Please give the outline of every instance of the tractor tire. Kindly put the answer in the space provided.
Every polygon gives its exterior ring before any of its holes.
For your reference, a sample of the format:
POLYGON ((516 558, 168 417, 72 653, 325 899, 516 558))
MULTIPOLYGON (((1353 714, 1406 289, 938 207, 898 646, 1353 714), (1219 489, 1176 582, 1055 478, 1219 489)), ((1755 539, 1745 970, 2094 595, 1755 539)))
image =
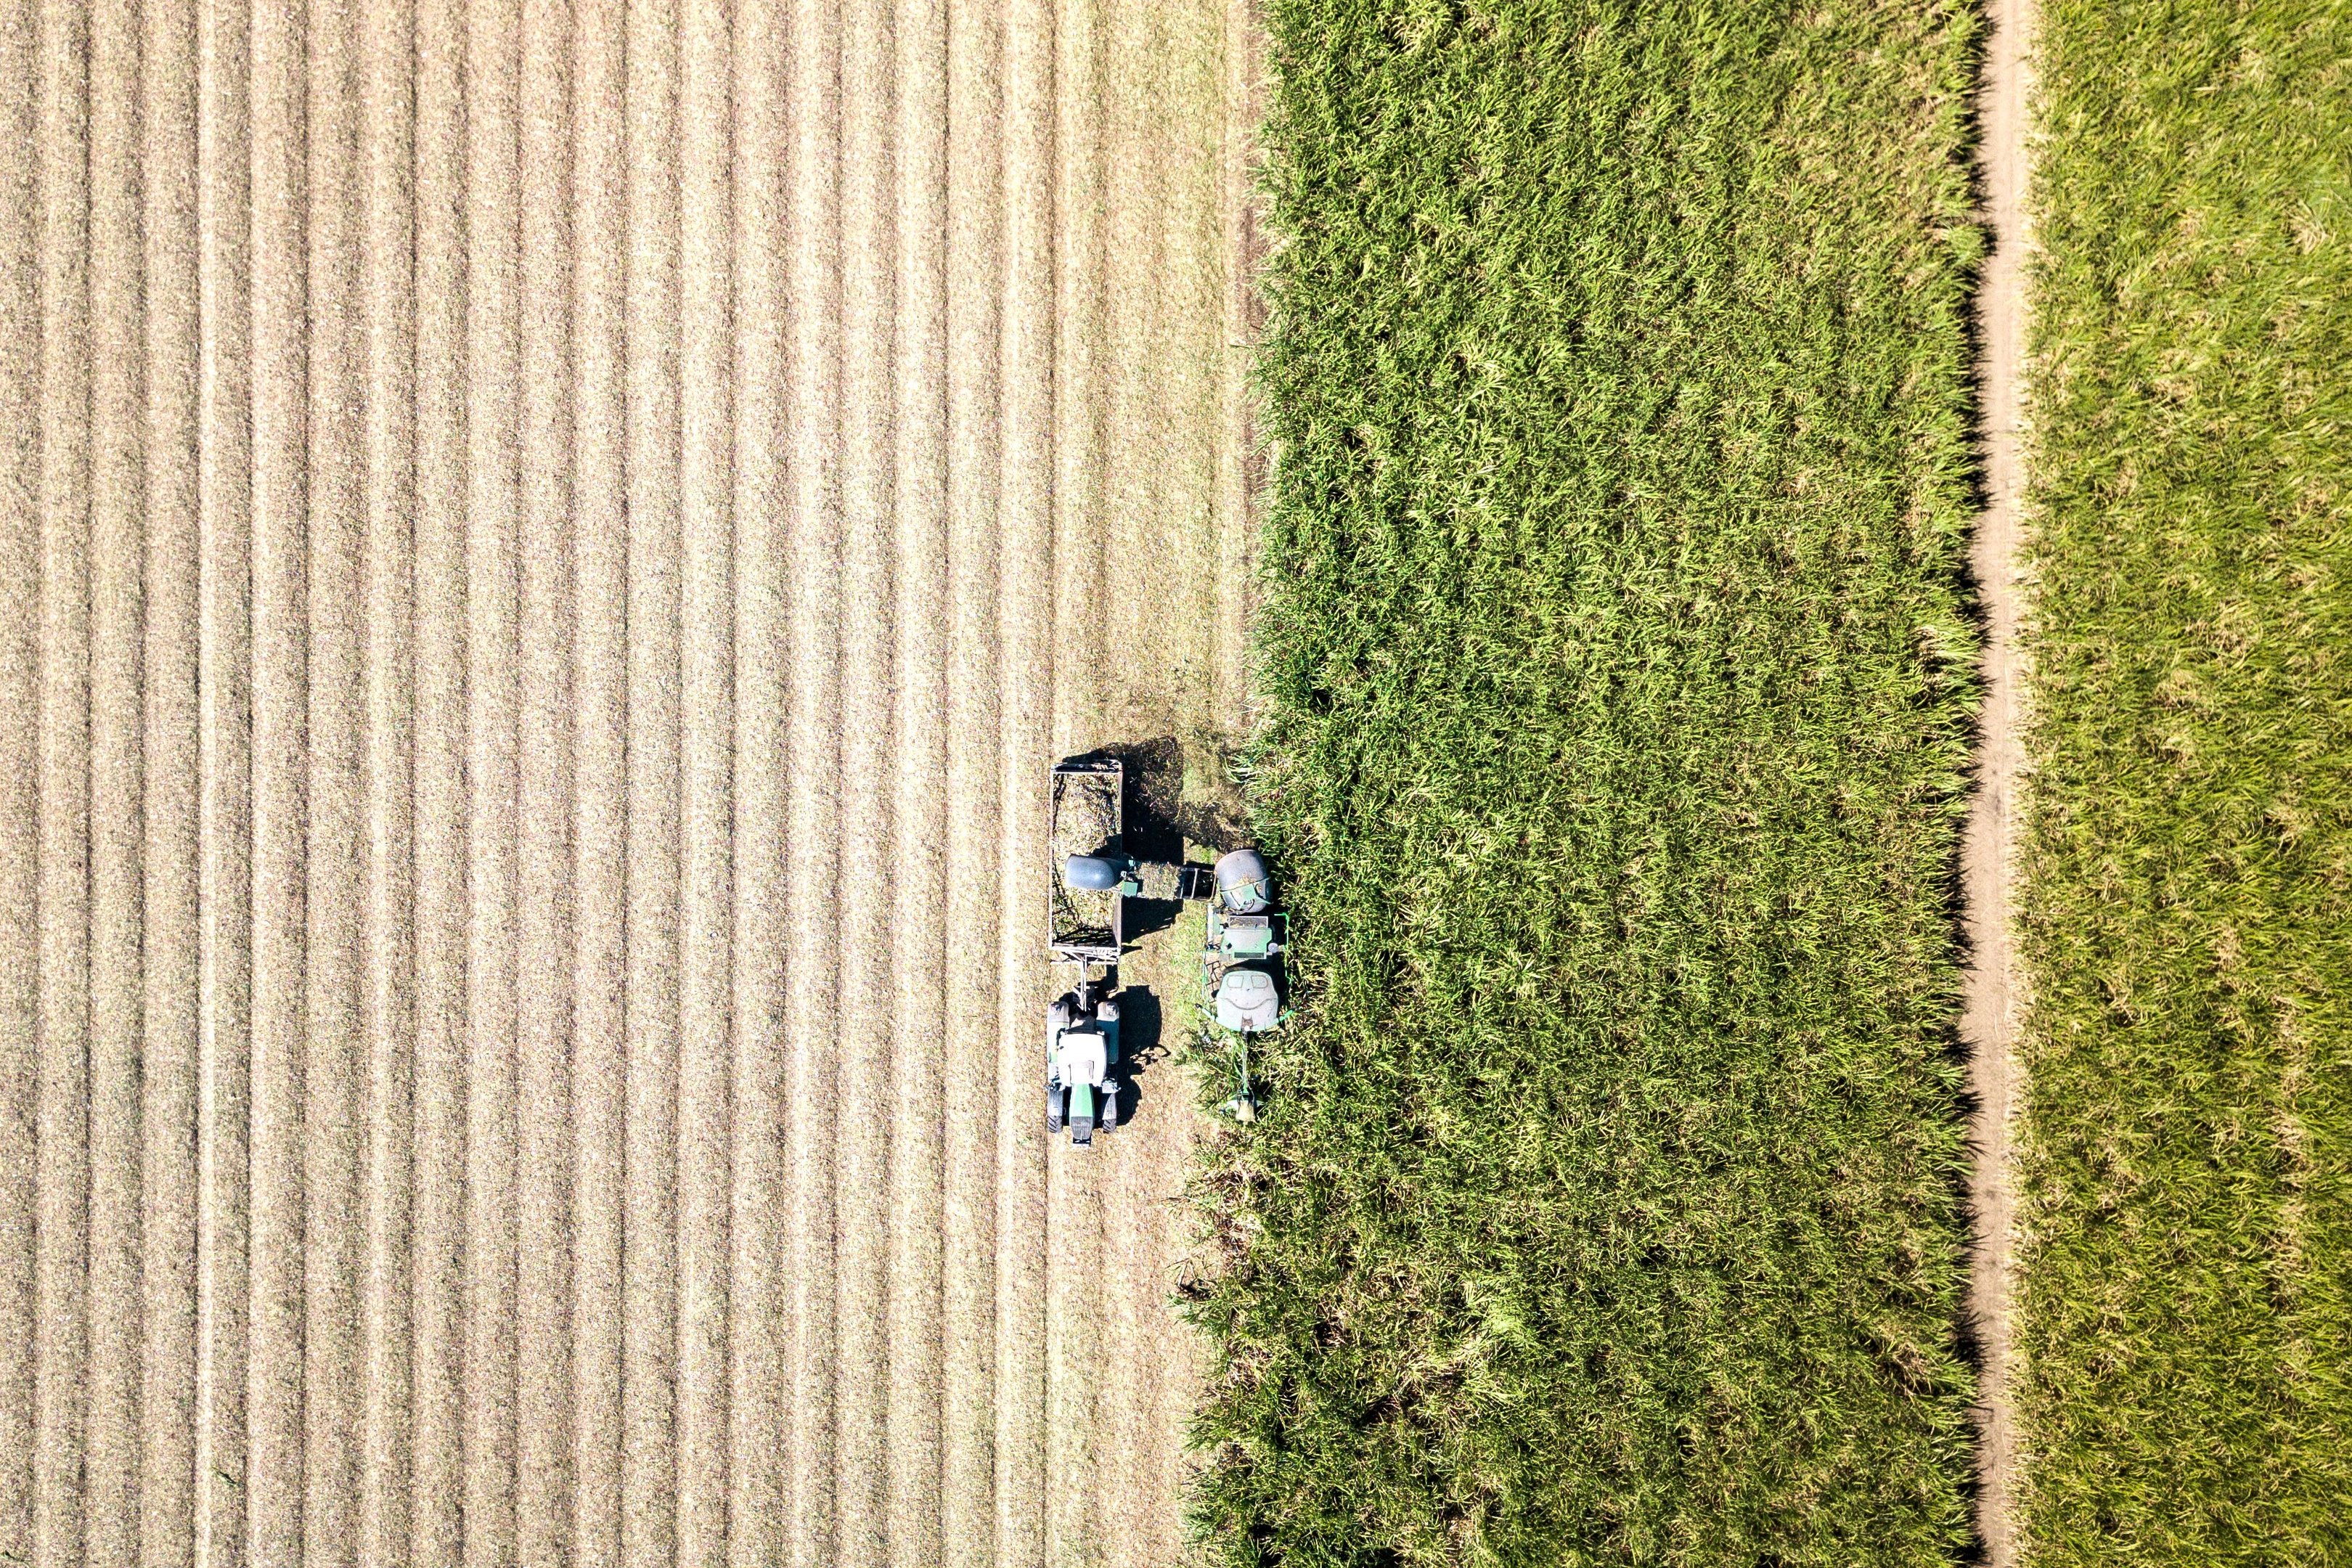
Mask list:
POLYGON ((1118 1124, 1118 1099, 1120 1086, 1116 1080, 1106 1080, 1100 1090, 1101 1107, 1097 1130, 1106 1134, 1115 1131, 1118 1124))
POLYGON ((1049 1082, 1046 1088, 1047 1100, 1046 1128, 1049 1135, 1056 1135, 1062 1131, 1065 1121, 1065 1094, 1060 1085, 1049 1082))

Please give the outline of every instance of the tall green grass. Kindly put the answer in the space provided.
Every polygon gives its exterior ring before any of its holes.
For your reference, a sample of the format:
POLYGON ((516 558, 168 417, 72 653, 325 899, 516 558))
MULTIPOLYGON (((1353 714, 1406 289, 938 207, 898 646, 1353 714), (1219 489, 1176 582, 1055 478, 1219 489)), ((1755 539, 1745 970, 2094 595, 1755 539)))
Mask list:
POLYGON ((1368 5, 1276 0, 1272 337, 1262 373, 1279 460, 1259 655, 1268 717, 1251 785, 1294 912, 1299 1016, 1255 1058, 1266 1114, 1214 1145, 1202 1191, 1229 1267, 1193 1304, 1226 1367, 1201 1413, 1197 1517, 1211 1559, 1227 1563, 1905 1564, 1941 1562, 1965 1547, 1969 1379, 1956 1350, 1961 1150, 1950 875, 1973 690, 1961 562, 1970 506, 1964 306, 1976 250, 1965 155, 1975 16, 1959 3, 1368 5))
POLYGON ((2033 394, 2032 803, 2023 879, 2023 950, 2029 971, 2021 1318, 2031 1533, 2035 1564, 2352 1564, 2352 9, 2307 0, 2045 0, 2042 26, 2033 394))

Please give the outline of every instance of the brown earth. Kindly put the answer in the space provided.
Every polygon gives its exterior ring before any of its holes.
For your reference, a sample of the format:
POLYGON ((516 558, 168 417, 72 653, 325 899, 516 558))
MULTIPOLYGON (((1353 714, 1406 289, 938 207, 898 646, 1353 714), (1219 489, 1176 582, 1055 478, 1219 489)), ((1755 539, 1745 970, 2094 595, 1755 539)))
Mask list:
MULTIPOLYGON (((0 1561, 1164 1564, 1176 1559, 1194 1345, 1169 1306, 1192 1234, 1178 1198, 1197 1127, 1179 1069, 1147 1066, 1133 1123, 1091 1152, 1046 1147, 1042 1119, 1045 769, 1062 754, 1173 736, 1192 797, 1217 795, 1216 758, 1242 721, 1243 619, 1252 537, 1245 147, 1260 48, 1242 0, 7 0, 0 28, 0 1561)), ((1129 966, 1181 1027, 1185 960, 1165 931, 1129 966)))
POLYGON ((2021 1558, 2018 1510, 2021 1455, 2013 1409, 2011 1311, 2015 1259, 2012 1125, 2021 1089, 2014 1038, 2021 1005, 2012 933, 2012 894, 2019 795, 2023 770, 2018 633, 2023 597, 2019 558, 2024 480, 2022 384, 2026 260, 2032 243, 2026 198, 2030 160, 2028 124, 2036 0, 1992 0, 1980 110, 1980 178, 1992 243, 1977 294, 1986 506, 1973 536, 1972 564, 1986 616, 1985 690, 1976 761, 1977 785, 1964 835, 1963 878, 1970 960, 1965 982, 1963 1035, 1970 1048, 1972 1097, 1970 1199, 1975 1228, 1969 1304, 1979 1355, 1978 1528, 1990 1568, 2011 1568, 2021 1558))

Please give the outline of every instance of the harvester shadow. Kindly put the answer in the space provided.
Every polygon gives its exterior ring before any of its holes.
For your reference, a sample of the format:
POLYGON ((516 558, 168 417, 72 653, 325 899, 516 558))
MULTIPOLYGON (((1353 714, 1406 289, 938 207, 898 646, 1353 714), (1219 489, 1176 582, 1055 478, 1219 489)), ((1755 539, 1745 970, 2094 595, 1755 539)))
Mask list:
MULTIPOLYGON (((1182 754, 1176 737, 1166 736, 1107 748, 1123 764, 1127 788, 1122 831, 1127 852, 1143 861, 1179 862, 1184 855, 1183 832, 1171 808, 1181 798, 1182 754)), ((1129 941, 1163 931, 1173 924, 1181 906, 1171 900, 1137 899, 1128 900, 1125 934, 1129 941)))

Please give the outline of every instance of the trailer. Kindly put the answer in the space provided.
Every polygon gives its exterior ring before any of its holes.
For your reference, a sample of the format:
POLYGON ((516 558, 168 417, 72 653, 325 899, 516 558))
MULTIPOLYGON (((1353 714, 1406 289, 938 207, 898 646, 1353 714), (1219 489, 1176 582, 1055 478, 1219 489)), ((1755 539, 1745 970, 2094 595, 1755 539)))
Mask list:
MULTIPOLYGON (((1124 862, 1123 823, 1124 766, 1118 760, 1064 762, 1053 769, 1051 779, 1049 927, 1050 948, 1055 959, 1087 965, 1116 966, 1123 947, 1123 899, 1118 886, 1073 886, 1069 875, 1071 862, 1124 862)), ((1085 878, 1091 884, 1104 878, 1085 878)))

